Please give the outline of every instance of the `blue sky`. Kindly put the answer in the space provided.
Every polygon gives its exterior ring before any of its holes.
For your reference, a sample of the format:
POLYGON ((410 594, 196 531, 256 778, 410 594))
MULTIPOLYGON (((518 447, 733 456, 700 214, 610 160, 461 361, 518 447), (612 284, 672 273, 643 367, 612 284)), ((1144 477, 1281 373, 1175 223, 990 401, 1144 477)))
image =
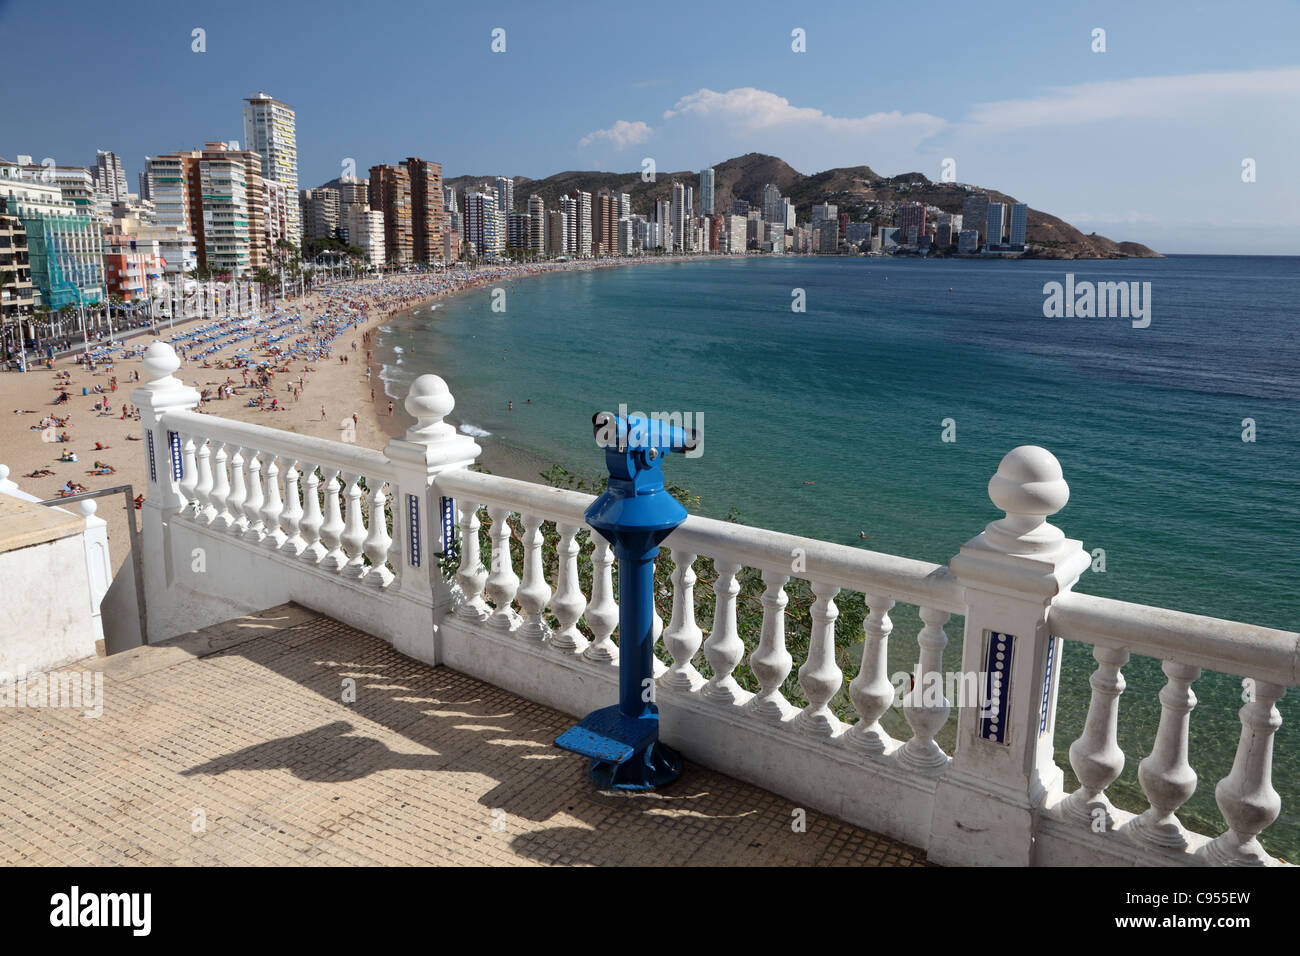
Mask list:
POLYGON ((103 147, 122 155, 132 187, 145 156, 221 139, 242 139, 241 100, 263 89, 297 109, 301 186, 332 179, 351 158, 359 169, 416 155, 443 162, 445 174, 545 175, 568 169, 640 170, 643 157, 654 157, 659 170, 693 169, 753 150, 776 154, 804 173, 863 163, 886 175, 916 169, 937 180, 944 158, 955 159, 957 180, 1002 190, 1081 227, 1169 252, 1300 254, 1300 3, 1265 0, 1245 6, 1204 3, 829 3, 810 8, 786 2, 527 3, 269 2, 91 4, 0 0, 0 29, 8 93, 0 128, 0 155, 28 154, 83 166, 103 147), (491 52, 493 28, 505 29, 505 53, 491 52), (793 29, 805 30, 806 53, 791 50, 793 29), (206 30, 206 52, 192 51, 194 28, 206 30), (1256 182, 1242 182, 1242 161, 1255 160, 1256 182), (1095 28, 1105 29, 1106 52, 1093 52, 1095 28))

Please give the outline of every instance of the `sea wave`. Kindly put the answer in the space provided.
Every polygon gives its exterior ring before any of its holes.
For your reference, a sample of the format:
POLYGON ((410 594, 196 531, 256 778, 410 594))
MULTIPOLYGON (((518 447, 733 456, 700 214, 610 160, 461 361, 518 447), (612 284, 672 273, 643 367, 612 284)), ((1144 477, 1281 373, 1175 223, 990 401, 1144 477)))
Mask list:
POLYGON ((459 427, 459 431, 473 437, 489 437, 492 433, 468 423, 462 422, 459 427))

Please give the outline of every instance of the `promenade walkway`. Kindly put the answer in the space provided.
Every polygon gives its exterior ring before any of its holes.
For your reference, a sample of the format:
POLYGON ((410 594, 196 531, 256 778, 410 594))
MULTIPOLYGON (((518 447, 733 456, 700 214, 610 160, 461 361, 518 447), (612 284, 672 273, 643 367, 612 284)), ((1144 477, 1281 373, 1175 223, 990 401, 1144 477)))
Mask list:
POLYGON ((804 833, 792 827, 798 808, 776 795, 688 762, 683 778, 661 793, 634 797, 596 793, 588 783, 585 761, 550 746, 573 719, 443 667, 433 668, 403 657, 382 641, 296 605, 285 605, 111 658, 86 660, 68 670, 92 669, 103 674, 103 716, 87 718, 72 708, 0 709, 0 864, 287 865, 411 864, 524 865, 926 865, 922 852, 809 810, 804 833))

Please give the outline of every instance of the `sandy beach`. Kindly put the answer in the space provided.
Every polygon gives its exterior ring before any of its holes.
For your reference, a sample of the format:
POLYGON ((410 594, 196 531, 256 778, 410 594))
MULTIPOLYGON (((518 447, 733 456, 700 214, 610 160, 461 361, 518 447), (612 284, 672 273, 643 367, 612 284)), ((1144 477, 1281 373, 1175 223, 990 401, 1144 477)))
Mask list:
MULTIPOLYGON (((423 272, 337 284, 280 305, 275 314, 245 329, 237 319, 195 319, 171 331, 160 329, 160 339, 175 340, 182 364, 176 376, 208 394, 199 411, 336 441, 344 436, 343 421, 355 419, 355 441, 363 447, 382 449, 391 435, 401 435, 412 421, 397 396, 390 416, 377 359, 367 355, 366 334, 398 314, 486 284, 556 271, 598 268, 665 260, 639 259, 496 267, 453 271, 444 276, 423 272), (327 336, 329 354, 310 355, 327 336), (305 350, 305 355, 287 355, 290 346, 305 350), (269 374, 265 387, 256 383, 263 371, 269 374), (231 396, 218 397, 226 382, 231 396), (199 348, 196 339, 213 336, 199 348)), ((138 496, 146 489, 146 463, 131 395, 143 375, 140 353, 154 338, 141 335, 110 351, 101 350, 94 370, 70 356, 23 371, 0 373, 0 460, 21 490, 43 499, 56 498, 70 482, 92 491, 130 483, 138 496), (97 474, 97 460, 115 470, 97 474), (61 391, 68 394, 67 402, 55 403, 61 391), (78 461, 59 460, 70 452, 78 461)), ((480 464, 493 473, 537 481, 538 464, 487 438, 480 464)), ((118 496, 95 499, 99 516, 107 521, 114 569, 126 558, 129 546, 126 512, 118 496)))

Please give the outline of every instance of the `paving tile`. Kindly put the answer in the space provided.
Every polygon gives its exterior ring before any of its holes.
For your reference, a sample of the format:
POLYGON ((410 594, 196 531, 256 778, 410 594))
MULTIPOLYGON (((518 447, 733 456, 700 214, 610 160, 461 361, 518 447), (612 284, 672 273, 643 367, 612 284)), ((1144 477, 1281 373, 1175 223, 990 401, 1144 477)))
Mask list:
POLYGON ((585 761, 553 749, 553 738, 572 724, 570 717, 443 667, 433 668, 401 656, 383 641, 295 605, 283 605, 112 659, 84 662, 104 674, 103 715, 89 719, 67 708, 5 709, 0 719, 0 865, 308 865, 727 866, 754 865, 927 866, 923 852, 823 815, 808 813, 806 833, 791 830, 791 804, 778 796, 691 763, 674 785, 654 794, 617 795, 591 789, 585 761))

